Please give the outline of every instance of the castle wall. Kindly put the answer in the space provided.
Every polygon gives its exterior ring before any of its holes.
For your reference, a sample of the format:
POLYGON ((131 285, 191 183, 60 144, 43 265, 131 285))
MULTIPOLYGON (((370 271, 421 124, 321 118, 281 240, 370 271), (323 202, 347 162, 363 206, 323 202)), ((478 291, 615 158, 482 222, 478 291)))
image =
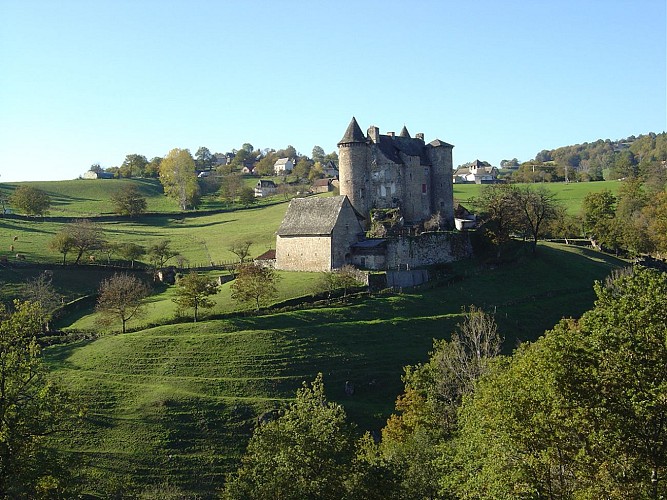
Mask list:
POLYGON ((375 208, 381 209, 394 208, 400 206, 404 193, 402 170, 401 166, 394 163, 389 160, 381 153, 377 147, 370 146, 370 150, 368 170, 369 169, 371 199, 369 202, 369 210, 375 208))
POLYGON ((328 271, 331 269, 332 257, 332 241, 330 236, 277 236, 276 245, 276 269, 290 271, 328 271))
POLYGON ((430 265, 451 262, 472 256, 472 246, 467 233, 439 232, 432 232, 413 237, 404 237, 387 240, 386 264, 388 269, 398 269, 413 268, 430 265))

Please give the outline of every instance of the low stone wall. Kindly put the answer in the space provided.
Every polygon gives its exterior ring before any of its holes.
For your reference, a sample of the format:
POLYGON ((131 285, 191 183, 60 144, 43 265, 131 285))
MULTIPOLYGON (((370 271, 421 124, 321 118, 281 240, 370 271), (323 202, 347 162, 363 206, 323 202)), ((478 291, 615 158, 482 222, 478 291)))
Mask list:
POLYGON ((428 271, 424 269, 419 269, 417 270, 401 270, 387 271, 386 275, 387 285, 388 287, 397 288, 405 288, 417 286, 425 283, 429 281, 428 271))
POLYGON ((429 232, 414 236, 407 236, 387 240, 387 269, 408 269, 450 262, 472 257, 472 246, 467 232, 429 232))

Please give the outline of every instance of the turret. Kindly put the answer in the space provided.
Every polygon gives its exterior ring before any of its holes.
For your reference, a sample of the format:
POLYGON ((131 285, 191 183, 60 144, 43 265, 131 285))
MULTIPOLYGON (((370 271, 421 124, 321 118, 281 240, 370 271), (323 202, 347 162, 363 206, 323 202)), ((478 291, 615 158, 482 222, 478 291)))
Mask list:
POLYGON ((339 151, 339 172, 340 194, 346 195, 355 209, 365 218, 369 218, 369 198, 370 194, 369 175, 367 166, 368 140, 361 130, 355 118, 353 117, 343 137, 338 143, 339 151))

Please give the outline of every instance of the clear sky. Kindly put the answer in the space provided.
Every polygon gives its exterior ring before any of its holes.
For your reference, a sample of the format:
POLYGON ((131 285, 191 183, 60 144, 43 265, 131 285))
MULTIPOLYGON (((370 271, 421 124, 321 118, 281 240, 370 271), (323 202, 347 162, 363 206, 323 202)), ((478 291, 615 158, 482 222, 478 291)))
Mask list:
POLYGON ((292 146, 310 156, 314 144, 331 153, 354 115, 364 131, 374 124, 384 133, 407 127, 411 134, 423 132, 427 141, 437 138, 455 145, 454 165, 478 159, 498 165, 502 159, 531 160, 540 150, 601 139, 614 139, 667 130, 666 0, 550 0, 368 1, 83 0, 0 0, 0 181, 75 179, 96 162, 103 167, 120 166, 126 155, 164 156, 170 149, 207 147, 213 152, 225 152, 249 142, 257 148, 292 146))

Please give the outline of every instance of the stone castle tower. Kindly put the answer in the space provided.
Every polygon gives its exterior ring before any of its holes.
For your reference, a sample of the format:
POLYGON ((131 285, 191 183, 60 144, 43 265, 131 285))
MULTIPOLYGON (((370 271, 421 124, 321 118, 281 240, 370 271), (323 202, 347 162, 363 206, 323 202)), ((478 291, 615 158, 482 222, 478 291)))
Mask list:
POLYGON ((453 219, 452 152, 453 146, 437 139, 425 145, 423 134, 416 134, 415 138, 411 137, 405 126, 397 137, 392 131, 383 136, 377 127, 371 126, 365 136, 354 117, 339 144, 339 170, 340 194, 348 197, 353 207, 366 218, 371 209, 399 208, 406 224, 419 224, 439 212, 448 225, 453 225, 453 219))

